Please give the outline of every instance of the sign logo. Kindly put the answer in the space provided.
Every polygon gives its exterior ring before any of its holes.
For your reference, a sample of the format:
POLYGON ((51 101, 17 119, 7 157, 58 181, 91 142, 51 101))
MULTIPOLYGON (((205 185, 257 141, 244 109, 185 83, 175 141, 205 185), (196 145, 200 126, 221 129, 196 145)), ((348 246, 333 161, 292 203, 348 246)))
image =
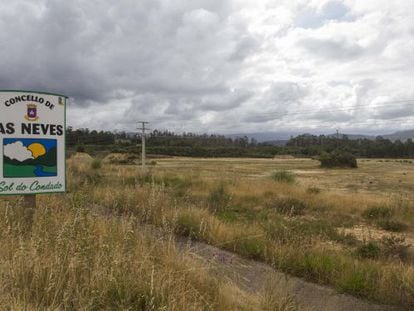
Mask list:
POLYGON ((31 121, 36 121, 40 118, 37 115, 37 106, 34 104, 28 104, 27 107, 27 115, 25 117, 26 120, 31 121))

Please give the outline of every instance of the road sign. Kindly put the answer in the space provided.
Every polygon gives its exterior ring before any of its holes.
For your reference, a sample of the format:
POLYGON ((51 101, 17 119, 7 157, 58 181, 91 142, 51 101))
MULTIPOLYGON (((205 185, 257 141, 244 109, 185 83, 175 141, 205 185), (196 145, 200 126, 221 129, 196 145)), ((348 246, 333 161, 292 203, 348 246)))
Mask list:
POLYGON ((0 91, 0 195, 12 195, 19 194, 28 195, 46 193, 66 192, 65 136, 66 120, 65 121, 66 99, 65 95, 28 91, 0 91))

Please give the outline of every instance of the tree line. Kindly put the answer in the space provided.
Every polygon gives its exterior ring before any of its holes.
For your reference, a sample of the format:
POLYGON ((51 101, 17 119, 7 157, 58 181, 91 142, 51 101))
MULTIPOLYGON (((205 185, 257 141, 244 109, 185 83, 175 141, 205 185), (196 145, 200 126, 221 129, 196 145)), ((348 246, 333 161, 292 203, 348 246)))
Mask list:
MULTIPOLYGON (((350 153, 358 157, 403 158, 414 157, 414 142, 410 139, 403 142, 398 140, 394 142, 379 136, 375 139, 349 139, 345 134, 340 137, 320 135, 319 136, 306 134, 291 138, 285 146, 276 146, 269 142, 260 143, 246 136, 240 137, 229 137, 224 135, 210 134, 198 134, 189 132, 180 134, 166 130, 155 130, 147 134, 147 153, 177 156, 214 157, 273 157, 277 155, 318 156, 323 153, 330 153, 338 150, 350 153)), ((89 151, 98 150, 102 151, 139 153, 141 141, 139 134, 123 132, 97 131, 86 129, 75 129, 68 127, 66 133, 66 141, 69 148, 85 148, 89 151)))

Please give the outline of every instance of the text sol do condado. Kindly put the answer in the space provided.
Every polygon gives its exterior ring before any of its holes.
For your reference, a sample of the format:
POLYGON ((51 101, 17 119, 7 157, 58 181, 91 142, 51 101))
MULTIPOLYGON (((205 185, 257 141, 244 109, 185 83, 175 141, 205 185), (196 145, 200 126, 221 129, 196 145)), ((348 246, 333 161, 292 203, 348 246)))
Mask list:
POLYGON ((29 186, 28 186, 23 183, 17 184, 13 183, 15 182, 7 183, 4 181, 0 183, 0 193, 5 192, 17 191, 21 192, 30 191, 47 191, 60 190, 64 187, 63 186, 60 182, 52 183, 50 182, 46 184, 42 184, 37 181, 32 182, 29 186))

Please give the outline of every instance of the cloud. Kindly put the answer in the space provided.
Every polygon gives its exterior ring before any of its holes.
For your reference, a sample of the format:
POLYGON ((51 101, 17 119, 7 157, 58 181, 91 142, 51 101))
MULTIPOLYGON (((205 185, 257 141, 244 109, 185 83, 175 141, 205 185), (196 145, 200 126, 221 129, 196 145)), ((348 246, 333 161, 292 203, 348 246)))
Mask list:
MULTIPOLYGON (((31 1, 17 0, 10 3, 0 4, 0 42, 4 43, 0 52, 0 83, 4 89, 34 89, 67 94, 70 98, 67 112, 69 125, 108 130, 115 129, 133 131, 137 120, 145 119, 153 123, 150 127, 190 131, 272 131, 281 128, 336 126, 339 122, 345 127, 357 127, 372 120, 376 127, 389 126, 385 121, 403 113, 405 107, 397 113, 390 107, 378 108, 374 111, 371 107, 385 96, 391 101, 398 99, 410 99, 414 65, 414 1, 363 0, 329 0, 307 1, 302 0, 258 1, 236 0, 205 0, 183 1, 144 0, 96 1, 77 0, 63 2, 47 0, 31 1), (318 114, 321 111, 341 109, 351 107, 347 113, 318 114), (308 118, 308 110, 312 110, 312 118, 308 118)), ((394 123, 397 129, 406 126, 407 122, 394 123)))
POLYGON ((30 150, 29 150, 24 146, 22 142, 18 141, 16 141, 16 142, 8 144, 4 146, 4 155, 13 160, 14 159, 19 161, 22 162, 28 159, 33 159, 33 156, 30 150))
POLYGON ((325 59, 329 59, 341 61, 355 59, 363 54, 363 48, 357 44, 340 38, 326 39, 307 38, 300 41, 300 45, 316 56, 325 59))

